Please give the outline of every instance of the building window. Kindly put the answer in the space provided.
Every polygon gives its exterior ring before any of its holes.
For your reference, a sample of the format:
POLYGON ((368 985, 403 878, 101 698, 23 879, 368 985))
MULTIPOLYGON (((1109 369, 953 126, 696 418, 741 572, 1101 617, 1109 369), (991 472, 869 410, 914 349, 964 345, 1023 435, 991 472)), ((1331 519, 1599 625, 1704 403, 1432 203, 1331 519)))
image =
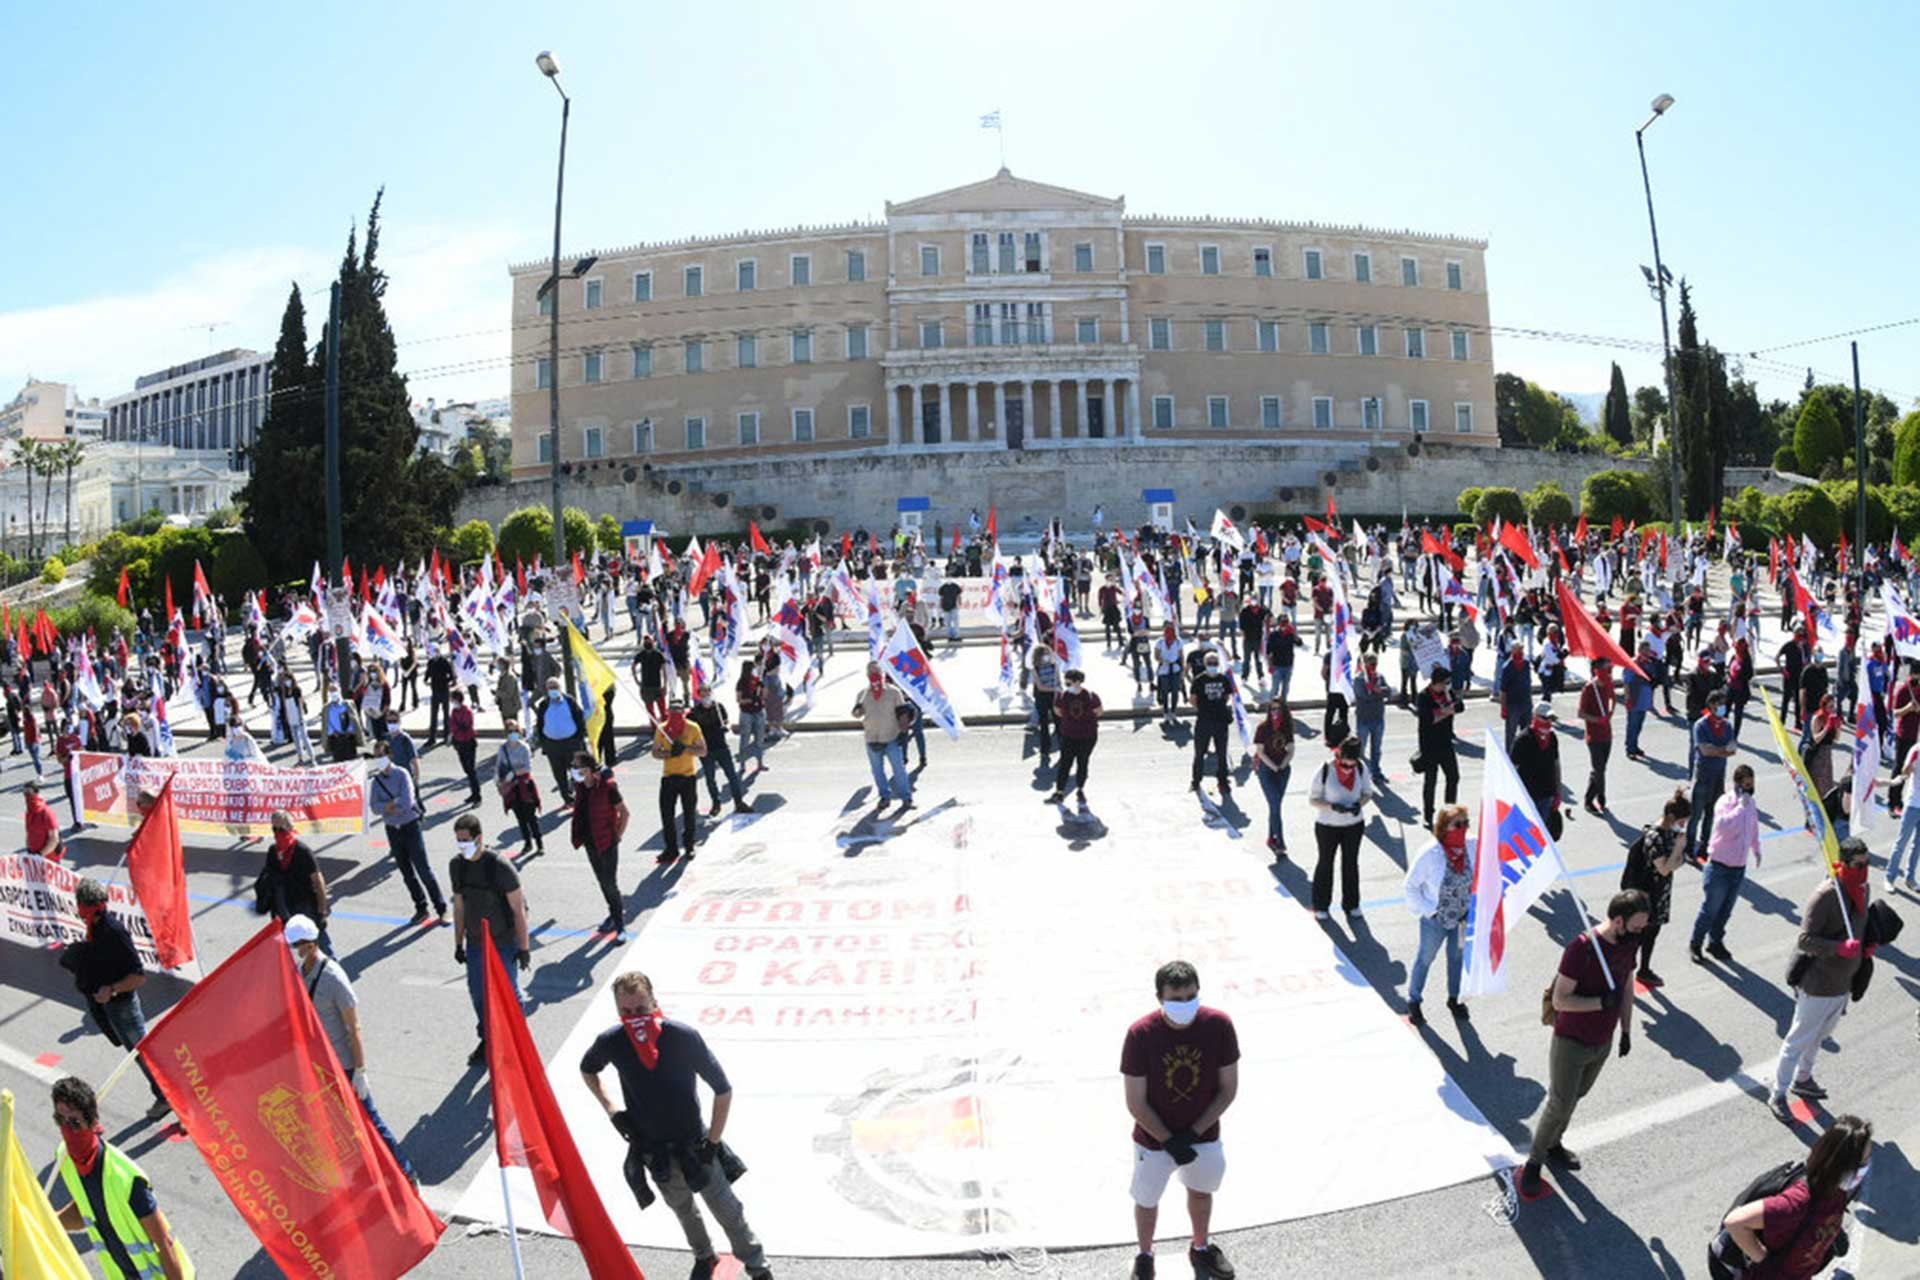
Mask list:
POLYGON ((550 361, 545 357, 541 357, 536 360, 535 371, 536 389, 549 389, 552 385, 552 367, 550 361))
POLYGON ((1208 427, 1213 428, 1225 428, 1229 426, 1229 398, 1225 396, 1207 396, 1208 427))
POLYGON ((939 348, 943 346, 942 322, 938 320, 922 320, 920 324, 921 348, 939 348))
POLYGON ((790 339, 791 364, 809 364, 813 362, 813 336, 811 330, 797 330, 792 332, 790 339))
POLYGON ((603 429, 598 426, 584 427, 583 434, 583 456, 589 459, 596 459, 604 456, 604 442, 603 429))
POLYGON ((684 368, 687 373, 699 373, 704 372, 704 343, 699 340, 689 340, 685 343, 684 356, 684 368))
POLYGON ((1147 244, 1146 249, 1146 270, 1149 275, 1162 275, 1166 274, 1165 259, 1165 247, 1161 244, 1147 244))
POLYGON ((1271 278, 1273 274, 1272 263, 1272 250, 1267 247, 1258 247, 1253 250, 1253 264, 1255 277, 1266 278, 1271 278))
POLYGON ((1378 354, 1378 335, 1377 326, 1372 325, 1360 326, 1357 332, 1359 354, 1363 356, 1373 356, 1378 354))
POLYGON ((650 344, 637 344, 632 347, 632 377, 636 379, 649 378, 652 372, 652 350, 650 344))
POLYGON ((1465 361, 1470 358, 1469 343, 1469 334, 1463 330, 1453 330, 1450 334, 1452 359, 1456 361, 1465 361))
POLYGON ((1098 319, 1093 317, 1078 317, 1076 321, 1076 341, 1082 345, 1093 345, 1098 343, 1098 336, 1099 324, 1098 319))
POLYGON ((551 432, 540 432, 536 438, 537 460, 540 464, 551 464, 553 457, 551 432))
POLYGON ((1152 426, 1157 429, 1171 429, 1174 425, 1174 397, 1165 395, 1157 395, 1152 398, 1152 426))
POLYGON ((924 277, 938 276, 940 272, 939 249, 937 245, 920 245, 920 274, 924 277))
POLYGON ((584 381, 589 384, 597 384, 603 380, 603 354, 599 351, 591 351, 584 354, 584 381))
POLYGON ((1077 242, 1074 247, 1075 272, 1085 273, 1094 271, 1094 254, 1092 242, 1077 242))
POLYGON ((757 262, 753 259, 747 259, 737 262, 737 287, 740 292, 747 292, 754 291, 757 287, 757 262))
POLYGON ((1216 276, 1220 274, 1220 252, 1218 246, 1202 246, 1200 250, 1201 271, 1203 275, 1216 276))
POLYGON ((854 283, 866 282, 866 261, 864 251, 858 250, 848 250, 846 256, 846 272, 848 282, 854 283))
POLYGON ((1410 328, 1405 331, 1406 357, 1413 359, 1425 359, 1424 329, 1410 328))
POLYGON ((850 326, 847 331, 847 358, 851 360, 860 360, 868 358, 868 331, 866 326, 850 326))
POLYGON ((1412 432, 1417 434, 1426 433, 1429 429, 1429 406, 1426 400, 1411 400, 1409 404, 1409 425, 1412 432))
POLYGON ((1261 424, 1264 429, 1279 429, 1282 424, 1282 402, 1279 396, 1268 395, 1261 398, 1261 424))
POLYGON ((652 301, 652 271, 647 271, 633 273, 633 292, 632 296, 635 303, 643 303, 652 301))
POLYGON ((1449 291, 1461 291, 1463 287, 1463 275, 1462 264, 1457 261, 1448 261, 1446 265, 1446 286, 1449 291))
POLYGON ((1001 274, 1013 274, 1016 269, 1016 244, 1014 232, 998 232, 997 242, 998 254, 998 269, 1001 274))
POLYGON ((1026 308, 1027 341, 1035 343, 1051 343, 1051 338, 1048 308, 1050 304, 1039 302, 1028 302, 1026 308))
POLYGON ((585 282, 584 297, 584 310, 601 309, 603 301, 603 280, 599 278, 590 278, 585 282))
POLYGON ((1016 303, 1002 303, 1000 309, 1000 338, 1003 343, 1017 345, 1023 341, 1020 317, 1020 305, 1016 303))
POLYGON ((1277 321, 1267 320, 1260 320, 1257 325, 1259 350, 1264 353, 1274 353, 1278 351, 1278 342, 1279 326, 1277 321))
POLYGON ((1456 432, 1460 434, 1470 434, 1473 430, 1473 406, 1469 403, 1455 403, 1456 432))
POLYGON ((1321 250, 1309 248, 1304 251, 1304 277, 1308 280, 1320 280, 1324 278, 1322 255, 1321 250))
POLYGON ((797 254, 790 257, 790 280, 794 287, 811 286, 811 256, 804 254, 797 254))
POLYGON ((992 303, 975 303, 972 310, 972 346, 983 347, 993 345, 994 339, 992 303))
POLYGON ((1353 254, 1353 277, 1356 283, 1366 284, 1371 282, 1371 256, 1369 252, 1361 251, 1353 254))
POLYGON ((1378 431, 1380 427, 1380 396, 1361 396, 1360 401, 1360 425, 1371 431, 1378 431))
POLYGON ((738 335, 736 342, 736 363, 739 368, 748 369, 757 367, 757 338, 750 334, 738 335))
POLYGON ((792 412, 792 424, 793 438, 795 442, 812 442, 815 438, 814 411, 810 408, 794 408, 792 412))
POLYGON ((1417 259, 1410 257, 1401 257, 1401 272, 1402 284, 1411 288, 1419 285, 1419 272, 1417 259))
POLYGON ((971 237, 970 273, 976 275, 984 275, 989 273, 991 268, 989 235, 984 232, 975 232, 971 237))
POLYGON ((1330 330, 1328 324, 1321 322, 1309 324, 1310 353, 1324 355, 1330 353, 1330 330))
POLYGON ((1038 273, 1044 270, 1042 244, 1042 236, 1036 232, 1026 232, 1023 239, 1024 270, 1028 273, 1038 273))
POLYGON ((866 404, 857 404, 848 406, 848 423, 849 437, 855 439, 871 438, 871 408, 866 404))
POLYGON ((644 420, 633 424, 633 452, 637 454, 650 454, 654 447, 653 427, 650 420, 644 420))
POLYGON ((539 315, 543 317, 550 317, 553 313, 555 291, 550 289, 538 296, 537 307, 539 315))
POLYGON ((1333 401, 1331 397, 1314 397, 1312 401, 1312 414, 1313 426, 1317 429, 1331 429, 1333 425, 1333 401))
POLYGON ((704 449, 706 444, 706 420, 702 417, 689 417, 684 420, 685 436, 685 447, 689 450, 704 449))
POLYGON ((1222 352, 1226 350, 1226 326, 1224 321, 1216 320, 1204 321, 1205 348, 1212 352, 1222 352))
POLYGON ((752 446, 760 443, 760 415, 756 412, 742 412, 737 415, 738 441, 741 446, 752 446))
POLYGON ((1149 323, 1150 333, 1150 350, 1165 351, 1171 350, 1170 331, 1170 321, 1165 318, 1152 318, 1149 323))
POLYGON ((685 268, 683 273, 684 295, 689 298, 703 297, 704 289, 704 269, 700 266, 690 266, 685 268))

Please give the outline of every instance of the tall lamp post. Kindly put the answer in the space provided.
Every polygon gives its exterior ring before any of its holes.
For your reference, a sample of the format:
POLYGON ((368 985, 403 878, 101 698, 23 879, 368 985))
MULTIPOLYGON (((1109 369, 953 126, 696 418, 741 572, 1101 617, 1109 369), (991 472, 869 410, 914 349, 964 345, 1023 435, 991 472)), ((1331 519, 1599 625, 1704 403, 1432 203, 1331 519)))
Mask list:
POLYGON ((1670 521, 1677 526, 1684 518, 1681 477, 1681 467, 1676 430, 1678 406, 1675 387, 1667 302, 1667 275, 1662 262, 1644 147, 1644 132, 1674 104, 1675 100, 1671 94, 1662 93, 1652 100, 1650 118, 1634 132, 1643 179, 1654 257, 1654 288, 1659 301, 1661 317, 1665 380, 1668 395, 1667 434, 1670 467, 1670 521))
MULTIPOLYGON (((567 129, 570 113, 570 99, 560 84, 558 62, 548 50, 536 55, 536 67, 547 77, 563 101, 556 189, 551 269, 543 291, 549 294, 549 347, 548 368, 550 459, 550 502, 554 544, 551 574, 558 575, 567 561, 561 489, 562 478, 559 375, 559 296, 562 213, 567 129)), ((568 626, 559 628, 561 667, 569 697, 575 692, 568 626)))

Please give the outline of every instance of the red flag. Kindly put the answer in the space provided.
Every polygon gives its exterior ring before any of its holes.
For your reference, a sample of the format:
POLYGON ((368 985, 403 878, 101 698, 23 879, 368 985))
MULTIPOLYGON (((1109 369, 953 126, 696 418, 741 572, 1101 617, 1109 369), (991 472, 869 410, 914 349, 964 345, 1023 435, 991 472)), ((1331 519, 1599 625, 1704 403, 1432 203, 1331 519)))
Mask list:
POLYGON ((1848 563, 1848 543, 1843 530, 1839 536, 1837 566, 1838 572, 1842 577, 1846 576, 1848 563))
POLYGON ((171 791, 173 776, 168 777, 154 806, 137 829, 126 850, 129 880, 150 924, 156 954, 163 969, 175 969, 195 959, 190 907, 185 880, 183 850, 171 791))
POLYGON ((203 596, 211 602, 213 596, 200 561, 196 558, 194 569, 194 583, 196 596, 203 596))
POLYGON ((1625 525, 1622 516, 1616 514, 1612 520, 1610 528, 1610 538, 1617 541, 1625 531, 1625 525))
POLYGON ((279 921, 264 927, 153 1024, 137 1051, 192 1142, 274 1264, 290 1276, 333 1275, 389 1280, 403 1275, 431 1252, 444 1226, 413 1190, 357 1100, 307 993, 279 921))
POLYGON ((485 1036, 494 1115, 497 1159, 503 1170, 527 1172, 549 1227, 576 1242, 591 1277, 643 1277, 607 1211, 577 1149, 551 1087, 541 1053, 532 1038, 499 956, 488 934, 486 965, 485 1036))
POLYGON ((1618 667, 1632 670, 1646 679, 1646 675, 1633 661, 1610 634, 1599 626, 1574 594, 1563 578, 1556 583, 1561 618, 1567 641, 1567 651, 1571 655, 1606 659, 1618 667))
POLYGON ((1424 528, 1421 532, 1423 553, 1437 555, 1443 557, 1457 575, 1464 572, 1464 558, 1424 528))
POLYGON ((985 529, 989 542, 997 541, 997 508, 991 505, 990 506, 985 529))
POLYGON ((44 653, 51 654, 56 647, 57 639, 57 632, 42 607, 37 607, 34 622, 34 630, 35 638, 44 653))
POLYGON ((1578 543, 1584 542, 1588 535, 1588 522, 1584 511, 1578 518, 1573 535, 1574 540, 1578 543))
POLYGON ((175 604, 170 575, 165 578, 165 623, 170 629, 177 611, 175 604))
POLYGON ((962 544, 962 535, 957 525, 953 532, 952 547, 952 552, 957 553, 961 550, 962 544))
POLYGON ((851 532, 843 532, 842 541, 842 561, 850 559, 852 547, 851 532))
POLYGON ((1669 553, 1669 539, 1666 531, 1662 530, 1659 535, 1660 554, 1659 561, 1661 569, 1667 568, 1669 553))
POLYGON ((1640 530, 1639 537, 1640 548, 1639 552, 1640 558, 1647 558, 1649 547, 1657 535, 1657 531, 1650 528, 1640 530))
POLYGON ((450 557, 443 560, 441 566, 442 579, 445 585, 447 595, 450 597, 455 592, 455 581, 452 570, 450 557))
POLYGON ((371 607, 372 603, 371 588, 371 578, 363 573, 359 586, 359 593, 362 604, 371 607))
POLYGON ((1506 523, 1502 528, 1498 540, 1501 546, 1512 552, 1532 569, 1540 569, 1540 563, 1531 543, 1524 530, 1516 524, 1506 523))
POLYGON ((571 554, 571 561, 573 578, 576 586, 583 586, 586 578, 578 550, 574 550, 571 554))
POLYGON ((520 599, 525 600, 527 593, 527 577, 522 557, 517 552, 516 559, 516 579, 517 589, 520 599))
POLYGON ((1340 533, 1337 527, 1324 523, 1309 514, 1303 517, 1305 525, 1309 531, 1322 534, 1339 541, 1340 533))
POLYGON ((16 646, 22 659, 29 659, 33 656, 34 651, 26 625, 23 621, 19 625, 16 646))
POLYGON ((772 551, 759 530, 756 522, 750 520, 750 539, 753 550, 758 554, 771 555, 772 551))
POLYGON ((442 561, 437 546, 432 548, 429 566, 429 580, 436 583, 441 580, 442 561))
POLYGON ((1337 526, 1338 522, 1338 517, 1333 494, 1330 490, 1327 496, 1327 522, 1331 525, 1337 526))
POLYGON ((128 607, 130 598, 129 566, 123 565, 120 572, 117 593, 118 606, 124 609, 128 607))
POLYGON ((506 580, 503 560, 496 544, 493 550, 495 562, 495 569, 494 580, 496 584, 503 584, 506 580))
POLYGON ((1771 584, 1777 586, 1779 578, 1779 550, 1777 538, 1769 537, 1769 579, 1771 584))
MULTIPOLYGON (((1263 558, 1269 554, 1269 547, 1262 527, 1256 526, 1256 555, 1263 558)), ((1116 537, 1121 536, 1116 529, 1116 537)))
POLYGON ((1710 510, 1706 525, 1706 535, 1710 540, 1713 535, 1717 518, 1717 503, 1710 510))
POLYGON ((385 587, 386 579, 386 572, 383 564, 376 567, 376 569, 371 577, 371 590, 378 591, 385 587))
POLYGON ((716 573, 722 564, 722 557, 716 542, 710 541, 703 549, 702 556, 689 583, 688 594, 697 597, 708 580, 716 573))
POLYGON ((1570 575, 1572 571, 1564 551, 1556 540, 1553 547, 1561 572, 1570 575))
POLYGON ((880 547, 877 540, 877 535, 869 531, 870 553, 877 557, 880 553, 880 547))

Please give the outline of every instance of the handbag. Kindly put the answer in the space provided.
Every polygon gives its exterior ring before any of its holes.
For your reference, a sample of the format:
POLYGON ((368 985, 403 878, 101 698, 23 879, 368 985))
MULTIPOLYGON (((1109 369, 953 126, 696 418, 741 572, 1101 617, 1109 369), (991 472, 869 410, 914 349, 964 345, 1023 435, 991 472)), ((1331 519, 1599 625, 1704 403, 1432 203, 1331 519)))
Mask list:
POLYGON ((1543 990, 1541 998, 1541 1025, 1550 1027, 1554 1025, 1556 1018, 1556 1012, 1553 1005, 1553 995, 1554 983, 1550 981, 1543 990))

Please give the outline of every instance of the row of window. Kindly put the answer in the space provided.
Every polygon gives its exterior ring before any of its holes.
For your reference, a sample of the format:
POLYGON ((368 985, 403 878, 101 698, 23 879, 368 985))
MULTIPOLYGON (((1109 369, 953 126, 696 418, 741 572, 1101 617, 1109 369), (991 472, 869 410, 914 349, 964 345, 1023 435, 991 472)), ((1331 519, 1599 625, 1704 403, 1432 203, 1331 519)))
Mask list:
MULTIPOLYGON (((1229 322, 1222 320, 1202 321, 1204 349, 1209 352, 1229 352, 1229 322)), ((1263 353, 1278 353, 1281 349, 1281 323, 1273 320, 1259 320, 1255 327, 1257 350, 1263 353)), ((1331 355, 1332 324, 1325 322, 1310 322, 1307 327, 1307 354, 1331 355)), ((1363 356, 1381 355, 1380 326, 1370 324, 1355 327, 1354 353, 1363 356)), ((1175 349, 1172 340, 1173 324, 1169 319, 1149 317, 1149 350, 1170 351, 1175 349)), ((1403 332, 1405 356, 1424 360, 1427 356, 1427 330, 1420 328, 1405 328, 1403 332)), ((1471 359, 1470 335, 1466 330, 1454 329, 1449 331, 1451 359, 1463 362, 1471 359)))
MULTIPOLYGON (((787 357, 790 364, 801 365, 815 363, 815 335, 811 329, 793 330, 787 337, 787 357)), ((703 339, 688 339, 681 344, 683 373, 701 373, 709 371, 708 350, 712 344, 703 339)), ((654 343, 637 343, 630 347, 630 378, 647 379, 655 374, 654 343)), ((848 360, 868 359, 870 349, 869 326, 848 326, 844 333, 843 355, 848 360)), ((760 340, 759 335, 743 334, 735 338, 735 367, 745 369, 759 368, 760 340)), ((582 354, 582 380, 589 385, 608 381, 607 351, 591 350, 582 354)), ((546 356, 535 360, 535 388, 544 390, 552 385, 552 367, 546 356)))
MULTIPOLYGON (((813 255, 809 253, 789 255, 788 284, 793 287, 806 287, 813 284, 813 255)), ((682 268, 682 295, 690 299, 705 296, 705 265, 694 264, 682 268)), ((742 258, 735 263, 737 292, 751 292, 758 289, 758 258, 742 258)), ((654 272, 649 269, 634 272, 631 277, 631 302, 644 303, 654 300, 654 272)), ((867 279, 865 250, 847 250, 844 256, 846 283, 864 283, 867 279)), ((605 304, 605 282, 603 277, 589 277, 584 283, 583 306, 586 310, 601 309, 605 304)), ((538 307, 541 315, 551 315, 553 298, 550 292, 541 296, 538 307)))
MULTIPOLYGON (((766 432, 763 415, 755 410, 736 413, 734 444, 745 447, 774 442, 766 432)), ((796 407, 789 410, 789 440, 794 443, 810 443, 816 440, 816 410, 796 407)), ((862 403, 847 406, 847 432, 850 439, 871 439, 873 432, 873 413, 870 405, 862 403)), ((703 414, 683 417, 684 448, 692 451, 709 447, 708 419, 703 414)), ((607 456, 608 428, 595 425, 582 428, 581 457, 591 460, 607 456)), ((649 419, 634 423, 620 433, 631 432, 631 453, 650 454, 656 450, 655 424, 649 419)), ((540 464, 549 464, 553 457, 551 432, 540 432, 537 437, 537 456, 540 464)))
MULTIPOLYGON (((1207 427, 1224 430, 1234 425, 1229 395, 1210 395, 1206 397, 1207 427)), ((1311 426, 1317 429, 1332 429, 1337 425, 1350 428, 1357 424, 1335 424, 1333 397, 1316 396, 1311 398, 1311 426)), ((1285 427, 1282 396, 1266 395, 1259 400, 1259 425, 1270 430, 1285 427)), ((1361 419, 1357 426, 1366 430, 1385 430, 1384 401, 1379 397, 1363 397, 1360 401, 1361 419)), ((1175 426, 1175 398, 1169 394, 1152 397, 1151 424, 1155 429, 1170 430, 1175 426)), ((1408 420, 1403 429, 1419 434, 1431 430, 1430 404, 1426 399, 1408 400, 1408 420)), ((1455 430, 1462 435, 1473 432, 1473 404, 1457 401, 1454 406, 1455 430)))

